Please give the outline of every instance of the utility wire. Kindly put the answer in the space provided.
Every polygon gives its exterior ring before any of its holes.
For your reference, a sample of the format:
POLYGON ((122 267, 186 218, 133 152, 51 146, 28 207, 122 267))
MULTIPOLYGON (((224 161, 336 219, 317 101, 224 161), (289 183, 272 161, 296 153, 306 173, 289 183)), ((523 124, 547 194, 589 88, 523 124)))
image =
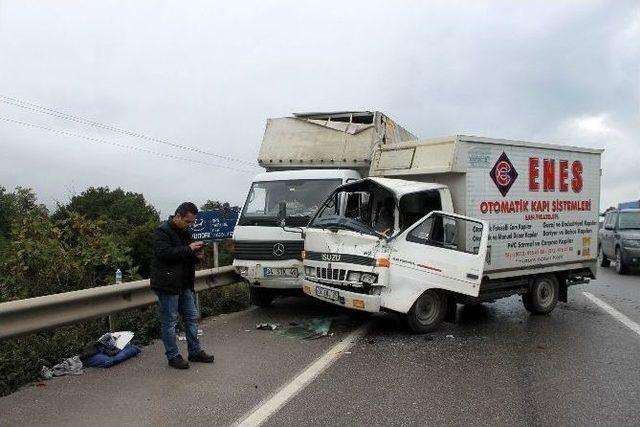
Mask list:
POLYGON ((124 129, 111 125, 105 124, 78 116, 62 112, 36 104, 0 94, 0 102, 21 108, 40 113, 86 125, 119 133, 128 136, 139 138, 148 141, 170 146, 174 148, 190 151, 232 162, 254 167, 258 167, 253 163, 228 156, 221 155, 213 153, 196 148, 174 143, 161 139, 145 135, 141 133, 124 129))
POLYGON ((245 169, 240 169, 228 166, 220 165, 187 158, 159 152, 140 147, 127 145, 105 140, 103 139, 91 137, 70 132, 47 127, 31 123, 0 116, 0 120, 3 121, 37 129, 44 130, 58 134, 82 139, 87 141, 114 146, 116 147, 139 151, 154 155, 177 160, 199 164, 214 167, 249 173, 253 173, 253 171, 245 169))

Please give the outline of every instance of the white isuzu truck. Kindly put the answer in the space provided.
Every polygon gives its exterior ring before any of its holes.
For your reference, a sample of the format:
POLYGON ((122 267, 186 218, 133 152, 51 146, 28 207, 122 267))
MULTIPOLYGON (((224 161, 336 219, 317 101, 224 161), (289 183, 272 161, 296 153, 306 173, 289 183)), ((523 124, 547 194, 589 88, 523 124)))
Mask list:
POLYGON ((352 309, 370 312, 385 311, 405 314, 409 328, 418 334, 432 330, 444 320, 454 321, 457 303, 475 303, 520 294, 525 308, 532 313, 545 314, 553 310, 558 300, 567 302, 567 290, 570 285, 585 283, 596 276, 597 239, 599 207, 601 150, 464 136, 457 136, 378 147, 373 155, 369 177, 337 188, 325 201, 304 231, 304 292, 313 297, 352 309))
POLYGON ((389 144, 400 144, 417 138, 380 112, 361 111, 357 112, 343 112, 296 114, 292 117, 268 119, 259 154, 259 164, 267 170, 254 178, 234 232, 234 265, 238 274, 249 284, 252 302, 260 306, 268 306, 276 295, 301 291, 303 271, 301 255, 304 243, 300 236, 283 231, 281 224, 282 219, 289 227, 305 227, 326 197, 336 188, 346 183, 360 179, 368 174, 373 153, 380 147, 389 144))

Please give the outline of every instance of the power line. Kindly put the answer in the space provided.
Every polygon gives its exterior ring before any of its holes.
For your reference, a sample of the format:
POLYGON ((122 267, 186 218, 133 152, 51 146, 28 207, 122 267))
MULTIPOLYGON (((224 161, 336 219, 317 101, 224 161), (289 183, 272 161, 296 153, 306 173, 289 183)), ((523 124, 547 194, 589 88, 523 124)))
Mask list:
POLYGON ((140 147, 127 145, 105 140, 100 138, 96 138, 56 129, 31 123, 0 116, 0 120, 28 127, 47 131, 62 135, 78 138, 92 142, 104 144, 126 149, 139 151, 167 158, 214 167, 249 173, 254 173, 250 170, 234 168, 229 166, 220 165, 187 158, 159 152, 140 147))
POLYGON ((128 136, 134 137, 184 150, 190 151, 249 166, 258 167, 250 162, 228 156, 221 155, 213 153, 196 148, 179 144, 153 137, 137 132, 124 129, 111 125, 105 124, 78 116, 62 112, 33 103, 0 94, 0 102, 10 105, 36 112, 86 125, 119 133, 128 136))

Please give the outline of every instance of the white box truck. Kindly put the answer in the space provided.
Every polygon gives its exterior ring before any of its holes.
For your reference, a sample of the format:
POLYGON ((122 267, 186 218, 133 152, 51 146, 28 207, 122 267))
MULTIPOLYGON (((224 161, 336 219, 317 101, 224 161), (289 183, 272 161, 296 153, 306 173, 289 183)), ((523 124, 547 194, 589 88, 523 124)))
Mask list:
POLYGON ((304 232, 304 292, 316 298, 349 308, 368 312, 387 311, 405 314, 409 328, 418 333, 434 330, 442 320, 454 321, 457 303, 475 303, 520 294, 527 311, 539 314, 551 313, 558 300, 567 302, 567 290, 570 285, 587 282, 596 276, 597 241, 602 150, 465 136, 456 136, 381 146, 373 155, 369 178, 339 187, 324 202, 304 232))
POLYGON ((397 144, 417 138, 380 112, 354 111, 348 112, 314 113, 296 114, 292 117, 268 119, 257 162, 267 170, 254 178, 234 232, 234 265, 238 274, 249 284, 253 303, 260 306, 269 306, 275 295, 301 291, 303 270, 301 256, 303 241, 300 236, 283 231, 279 217, 290 227, 304 227, 327 196, 337 187, 348 182, 358 180, 369 172, 372 155, 378 148, 387 144, 397 144))

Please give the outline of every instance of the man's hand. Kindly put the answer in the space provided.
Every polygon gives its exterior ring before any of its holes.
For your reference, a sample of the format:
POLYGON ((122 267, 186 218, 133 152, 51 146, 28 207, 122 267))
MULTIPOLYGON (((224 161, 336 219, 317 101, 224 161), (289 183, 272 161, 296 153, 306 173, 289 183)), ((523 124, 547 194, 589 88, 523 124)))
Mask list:
POLYGON ((195 252, 201 249, 202 248, 204 243, 201 241, 197 241, 195 242, 191 242, 193 243, 189 244, 190 249, 195 252))

